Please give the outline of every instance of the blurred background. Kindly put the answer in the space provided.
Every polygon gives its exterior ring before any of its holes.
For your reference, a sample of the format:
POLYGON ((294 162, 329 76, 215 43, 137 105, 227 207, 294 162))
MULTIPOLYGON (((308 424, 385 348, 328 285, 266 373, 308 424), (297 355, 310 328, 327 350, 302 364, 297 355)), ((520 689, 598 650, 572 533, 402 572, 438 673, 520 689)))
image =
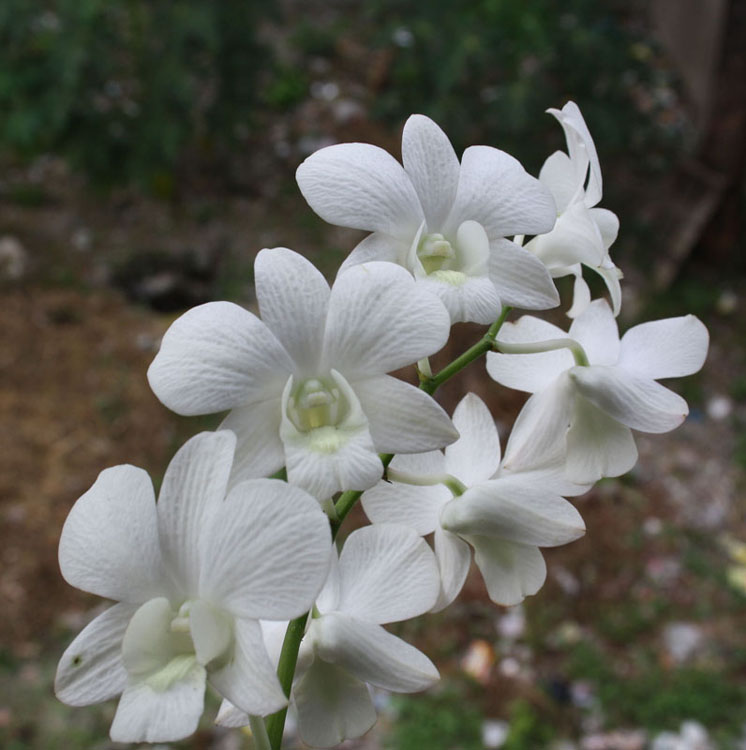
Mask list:
MULTIPOLYGON (((670 435, 638 437, 641 460, 630 476, 604 481, 577 502, 589 530, 584 540, 547 553, 549 577, 539 594, 510 610, 490 604, 478 574, 471 575, 458 602, 443 613, 404 624, 396 631, 424 649, 439 666, 444 680, 428 694, 408 697, 377 696, 382 718, 373 732, 349 748, 561 750, 696 750, 746 748, 746 500, 746 371, 744 367, 744 169, 746 165, 746 4, 741 0, 459 0, 286 0, 279 2, 170 0, 4 0, 0 5, 0 543, 0 746, 9 750, 126 747, 107 740, 115 703, 72 710, 55 701, 51 686, 57 661, 67 643, 103 604, 62 582, 56 559, 60 529, 70 507, 105 467, 126 462, 147 468, 158 483, 172 453, 190 435, 219 421, 170 415, 150 392, 144 374, 169 323, 188 307, 218 298, 253 306, 252 260, 261 247, 285 245, 309 256, 330 278, 361 235, 326 225, 308 209, 294 183, 294 169, 309 153, 337 141, 367 141, 399 154, 401 126, 411 111, 429 114, 446 130, 459 153, 473 142, 493 145, 514 154, 535 175, 548 154, 564 145, 561 129, 543 110, 575 100, 585 115, 600 154, 605 190, 603 205, 620 215, 621 232, 611 254, 626 276, 622 329, 646 319, 695 313, 712 331, 710 356, 703 372, 673 384, 692 407, 687 423, 670 435)), ((477 364, 439 395, 449 411, 467 389, 486 398, 505 438, 524 397, 497 387, 477 364)), ((252 746, 249 736, 213 729, 209 711, 197 736, 168 747, 234 750, 252 746)), ((460 353, 481 334, 477 327, 456 326, 448 353, 460 353)))

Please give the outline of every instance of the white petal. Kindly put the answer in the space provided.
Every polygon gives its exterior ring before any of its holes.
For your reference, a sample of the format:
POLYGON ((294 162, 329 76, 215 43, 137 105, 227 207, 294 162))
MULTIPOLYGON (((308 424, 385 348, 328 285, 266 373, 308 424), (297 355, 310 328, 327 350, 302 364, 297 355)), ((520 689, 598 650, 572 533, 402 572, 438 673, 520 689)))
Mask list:
POLYGON ((313 664, 294 687, 294 700, 298 715, 298 732, 302 740, 313 747, 332 747, 347 739, 360 737, 375 724, 377 717, 367 686, 342 669, 317 658, 313 664))
POLYGON ((567 434, 567 454, 566 475, 571 481, 590 484, 604 477, 614 477, 622 475, 631 469, 637 461, 637 449, 630 429, 606 414, 581 396, 576 398, 572 424, 567 434))
POLYGON ((210 683, 220 694, 241 710, 252 715, 265 716, 281 709, 286 705, 287 701, 265 647, 259 623, 253 620, 237 619, 234 626, 234 650, 230 662, 220 670, 210 672, 208 678, 210 683))
MULTIPOLYGON (((579 483, 571 481, 566 477, 565 461, 556 461, 555 463, 532 469, 524 469, 520 471, 512 472, 501 467, 498 477, 515 476, 520 476, 521 480, 538 490, 544 491, 564 497, 572 497, 584 494, 599 477, 579 483)), ((595 410, 602 414, 600 410, 595 410)))
POLYGON ((453 422, 460 435, 459 439, 446 448, 445 452, 447 472, 455 476, 467 486, 487 480, 495 474, 500 464, 501 449, 497 429, 490 411, 481 399, 473 393, 469 393, 460 402, 454 411, 453 422))
POLYGON ((580 343, 586 353, 591 364, 596 365, 613 365, 617 363, 620 350, 618 328, 615 318, 606 300, 595 300, 571 323, 568 335, 580 343))
POLYGON ((496 288, 503 303, 525 309, 541 310, 556 307, 560 300, 558 292, 544 263, 527 250, 508 240, 498 239, 490 243, 489 275, 496 288))
POLYGON ((157 506, 159 534, 164 561, 175 581, 189 593, 195 592, 204 561, 213 551, 205 546, 204 531, 209 518, 221 506, 226 494, 236 442, 235 435, 226 429, 215 432, 203 432, 193 437, 178 450, 165 472, 157 506))
POLYGON ((122 662, 130 678, 139 681, 148 680, 166 667, 177 654, 175 650, 171 624, 176 614, 167 598, 158 597, 148 601, 139 607, 128 623, 122 642, 122 662))
POLYGON ((316 370, 321 351, 330 292, 329 286, 323 276, 310 261, 289 249, 279 247, 260 251, 255 260, 255 277, 256 293, 262 320, 272 331, 300 369, 312 371, 316 370))
POLYGON ((588 209, 582 200, 574 200, 558 218, 552 231, 538 236, 527 245, 528 249, 537 256, 549 268, 569 266, 579 262, 594 267, 600 265, 606 252, 601 234, 588 209))
POLYGON ((324 344, 325 360, 329 368, 337 369, 350 379, 350 375, 366 376, 385 373, 413 363, 436 352, 446 343, 450 330, 450 317, 441 302, 415 282, 410 273, 401 267, 390 263, 372 262, 352 267, 337 278, 332 289, 324 344))
POLYGON ((223 411, 253 401, 259 401, 279 395, 289 373, 293 371, 293 362, 269 328, 255 316, 237 305, 227 302, 211 302, 191 309, 175 321, 164 335, 160 350, 148 371, 148 380, 156 396, 171 410, 187 416, 223 411))
POLYGON ((488 267, 488 262, 490 254, 490 244, 485 229, 476 221, 465 221, 458 227, 456 243, 457 243, 460 265, 460 270, 471 276, 478 276, 486 274, 488 267))
POLYGON ((494 283, 486 275, 481 277, 468 276, 459 272, 437 271, 418 280, 419 284, 439 298, 448 311, 452 323, 469 322, 485 325, 492 323, 500 314, 501 302, 494 283))
POLYGON ((467 539, 475 548, 475 561, 484 579, 490 599, 498 604, 510 606, 520 603, 527 596, 535 594, 542 586, 546 578, 546 566, 541 553, 537 547, 513 543, 488 537, 472 536, 467 539))
POLYGON ((330 552, 330 562, 329 571, 323 587, 316 600, 315 606, 322 614, 337 609, 340 595, 339 557, 336 546, 332 545, 330 552))
POLYGON ((387 152, 373 145, 357 143, 346 143, 323 148, 308 157, 297 169, 296 178, 301 192, 313 210, 326 221, 333 224, 370 231, 377 231, 404 239, 411 239, 424 217, 416 191, 402 166, 387 152))
POLYGON ((435 529, 434 540, 435 555, 439 565, 441 580, 441 586, 438 599, 430 611, 435 612, 440 611, 452 603, 461 591, 469 571, 471 560, 470 546, 456 535, 444 530, 439 524, 435 529))
POLYGON ((196 600, 191 602, 189 612, 189 624, 191 636, 196 656, 199 663, 206 667, 215 660, 226 655, 232 647, 234 635, 234 620, 230 615, 207 602, 203 600, 196 600))
POLYGON ((586 200, 588 205, 592 206, 599 202, 602 196, 602 180, 600 166, 594 142, 578 106, 573 101, 568 101, 561 110, 551 109, 546 110, 556 117, 564 129, 571 160, 576 165, 581 181, 585 183, 585 175, 590 165, 586 191, 586 200))
POLYGON ((670 431, 682 423, 688 414, 688 405, 679 395, 650 379, 638 376, 619 367, 607 367, 577 367, 570 371, 570 376, 579 392, 586 398, 613 418, 629 427, 645 432, 660 433, 670 431))
POLYGON ((463 221, 475 220, 483 226, 491 240, 518 234, 534 234, 548 232, 554 224, 556 216, 556 208, 550 192, 537 180, 526 173, 518 161, 504 152, 488 146, 471 146, 463 154, 455 201, 443 232, 451 235, 463 221))
POLYGON ((347 412, 342 421, 335 425, 325 425, 302 433, 288 417, 288 401, 293 383, 292 377, 288 382, 283 398, 280 434, 285 452, 288 480, 292 484, 305 489, 320 501, 324 501, 339 491, 369 489, 379 480, 383 472, 383 467, 370 434, 367 419, 354 392, 347 382, 335 369, 331 375, 347 403, 347 412))
POLYGON ((402 640, 389 633, 379 625, 335 612, 316 620, 318 653, 323 660, 338 665, 359 679, 381 688, 398 692, 413 692, 426 689, 440 678, 437 669, 424 654, 402 640))
POLYGON ((612 304, 613 315, 617 317, 621 309, 622 297, 622 293, 620 281, 622 277, 621 271, 613 264, 609 267, 603 264, 593 269, 602 277, 607 287, 612 304))
POLYGON ((554 197, 558 214, 563 213, 576 193, 578 188, 575 170, 568 155, 561 151, 556 151, 547 158, 540 171, 539 178, 540 182, 548 188, 554 197))
POLYGON ((110 732, 111 739, 116 742, 170 742, 184 738, 192 734, 197 728, 204 707, 205 669, 195 661, 183 678, 175 681, 166 690, 156 690, 144 682, 131 685, 122 694, 110 732))
POLYGON ((410 474, 414 474, 422 476, 435 477, 442 476, 446 471, 445 455, 439 449, 422 453, 405 454, 405 453, 395 455, 390 464, 390 467, 410 474))
MULTIPOLYGON (((486 368, 489 375, 500 384, 513 389, 535 393, 539 392, 549 387, 566 371, 574 365, 573 355, 566 348, 534 354, 507 354, 488 352, 486 359, 486 368)), ((504 324, 498 334, 498 340, 510 343, 528 343, 568 337, 565 332, 549 323, 531 316, 522 316, 517 322, 504 324)))
POLYGON ((607 250, 615 241, 617 237, 619 229, 619 220, 616 214, 609 210, 600 208, 590 208, 590 214, 592 219, 599 229, 603 242, 604 246, 607 250))
POLYGON ((139 603, 164 591, 165 583, 158 539, 155 498, 150 478, 144 470, 128 465, 123 465, 103 470, 93 485, 73 506, 64 524, 59 545, 59 561, 62 574, 66 581, 77 588, 114 600, 139 603))
POLYGON ((514 424, 506 447, 503 465, 507 470, 515 472, 534 469, 558 462, 564 462, 566 434, 570 424, 571 412, 575 396, 572 385, 567 375, 563 374, 548 388, 531 396, 522 409, 514 424))
POLYGON ((627 330, 622 339, 619 365, 640 376, 654 379, 686 376, 697 372, 703 365, 706 357, 709 341, 708 331, 699 319, 692 315, 647 322, 627 330))
POLYGON ((338 609, 352 616, 380 624, 405 620, 423 613, 432 607, 437 597, 439 588, 439 576, 437 564, 430 548, 414 530, 400 525, 382 524, 364 527, 353 532, 345 542, 339 561, 340 593, 338 609))
POLYGON ((441 513, 441 525, 445 529, 463 536, 477 535, 502 539, 526 545, 548 547, 562 545, 579 538, 585 533, 585 524, 574 506, 563 498, 542 488, 535 488, 528 484, 525 475, 518 474, 489 481, 470 488, 461 496, 448 503, 441 513))
POLYGON ((457 439, 458 434, 447 414, 433 398, 416 387, 390 376, 380 376, 354 381, 353 386, 369 422, 369 428, 377 450, 384 453, 413 453, 429 451, 445 446, 457 439))
POLYGON ((330 535, 328 520, 316 501, 304 491, 279 480, 258 479, 240 483, 229 494, 205 532, 206 548, 212 552, 203 566, 200 581, 200 594, 238 617, 277 620, 294 618, 310 608, 326 577, 329 563, 330 535))
POLYGON ((232 410, 221 423, 219 430, 229 430, 237 436, 235 455, 230 477, 229 486, 231 488, 240 482, 249 479, 267 477, 278 471, 285 463, 284 449, 279 434, 281 415, 281 401, 279 397, 267 401, 259 402, 232 410))
POLYGON ((215 722, 218 726, 233 728, 242 728, 249 725, 250 720, 248 714, 235 706, 229 701, 224 699, 221 703, 215 722))
POLYGON ((367 236, 355 247, 342 264, 339 270, 338 275, 353 266, 374 261, 392 262, 403 265, 410 246, 408 242, 403 242, 385 234, 374 232, 367 236))
POLYGON ((107 700, 122 692, 126 686, 127 675, 122 662, 122 641, 128 624, 138 605, 119 603, 108 609, 89 623, 65 650, 58 665, 54 687, 57 698, 68 705, 77 706, 89 705, 107 700))
MULTIPOLYGON (((568 271, 574 275, 573 294, 573 301, 571 307, 566 313, 569 318, 575 318, 587 309, 591 302, 591 294, 590 289, 583 277, 581 264, 577 264, 568 268, 568 271)), ((555 271, 555 277, 568 274, 562 274, 555 271)))
POLYGON ((458 158, 447 136, 437 124, 424 115, 415 114, 409 117, 404 127, 402 138, 402 157, 404 168, 416 189, 428 226, 435 231, 444 223, 454 201, 458 183, 460 167, 458 158))
POLYGON ((390 523, 403 525, 413 529, 420 535, 429 534, 437 527, 441 506, 451 499, 452 495, 444 485, 418 486, 394 482, 382 481, 364 493, 361 499, 362 506, 368 518, 375 524, 390 523))

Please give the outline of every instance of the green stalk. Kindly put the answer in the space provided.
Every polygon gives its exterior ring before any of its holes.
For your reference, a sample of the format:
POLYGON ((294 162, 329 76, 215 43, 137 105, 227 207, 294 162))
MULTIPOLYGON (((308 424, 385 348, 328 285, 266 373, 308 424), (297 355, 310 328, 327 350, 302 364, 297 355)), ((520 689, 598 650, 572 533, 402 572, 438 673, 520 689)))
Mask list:
POLYGON ((271 748, 264 720, 259 716, 249 715, 249 725, 251 729, 254 742, 255 750, 271 750, 271 748))
POLYGON ((420 385, 421 389, 431 395, 444 383, 467 366, 493 348, 497 334, 512 308, 507 306, 502 309, 500 316, 490 327, 485 335, 475 344, 434 376, 424 379, 420 385))

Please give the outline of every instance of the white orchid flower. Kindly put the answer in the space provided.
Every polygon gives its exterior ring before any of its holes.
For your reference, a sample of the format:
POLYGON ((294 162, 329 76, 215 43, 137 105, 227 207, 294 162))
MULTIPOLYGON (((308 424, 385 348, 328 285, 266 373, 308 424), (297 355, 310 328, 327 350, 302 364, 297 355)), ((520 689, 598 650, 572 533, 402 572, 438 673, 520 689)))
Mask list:
MULTIPOLYGON (((381 625, 405 620, 428 612, 438 595, 438 568, 430 548, 412 529, 397 524, 362 527, 349 535, 339 557, 333 552, 329 577, 319 597, 301 646, 292 697, 297 713, 299 734, 306 743, 315 747, 331 747, 347 739, 361 736, 376 722, 376 713, 366 683, 391 691, 409 693, 426 689, 439 679, 439 673, 430 660, 418 650, 385 630, 381 625)), ((217 723, 234 727, 245 726, 248 716, 226 701, 221 708, 217 723)), ((278 635, 282 630, 267 622, 264 633, 279 658, 278 635)))
POLYGON ((340 490, 365 489, 379 480, 383 469, 377 453, 412 452, 444 445, 458 437, 447 415, 431 397, 415 387, 385 374, 433 354, 446 343, 450 327, 449 316, 437 298, 417 285, 404 270, 390 263, 365 263, 338 277, 332 289, 312 263, 288 248, 262 249, 255 261, 255 283, 261 318, 230 302, 212 302, 193 308, 174 322, 165 335, 160 349, 147 374, 155 395, 171 409, 185 416, 232 410, 220 426, 234 431, 239 439, 232 483, 246 478, 273 474, 285 464, 289 480, 324 501, 340 490))
POLYGON ((491 599, 499 604, 512 605, 537 592, 545 581, 546 567, 539 548, 563 545, 584 535, 585 526, 576 509, 560 495, 578 495, 588 489, 563 480, 560 465, 516 473, 507 472, 500 466, 501 450, 496 426, 486 405, 475 394, 467 394, 458 405, 452 417, 461 437, 442 452, 438 451, 408 456, 396 456, 390 464, 389 481, 383 481, 363 494, 362 503, 368 517, 375 523, 403 523, 424 535, 434 532, 434 545, 441 576, 441 590, 433 611, 441 610, 454 600, 462 588, 469 569, 471 545, 491 599))
POLYGON ((602 477, 619 476, 633 467, 637 459, 637 451, 631 429, 652 433, 668 432, 681 424, 688 413, 688 406, 683 398, 658 383, 657 379, 690 375, 702 368, 707 352, 709 337, 706 327, 693 315, 642 323, 628 330, 620 341, 616 320, 606 300, 595 300, 573 321, 568 334, 550 323, 526 315, 513 324, 505 324, 500 331, 500 341, 519 346, 568 338, 582 346, 589 366, 578 365, 567 348, 537 353, 487 353, 487 370, 491 377, 505 386, 532 393, 514 424, 507 448, 506 466, 513 470, 566 459, 566 478, 579 483, 592 483, 602 477))
POLYGON ((616 239, 619 228, 618 218, 612 211, 596 207, 602 197, 602 179, 599 161, 593 140, 578 106, 570 100, 561 110, 553 109, 546 110, 558 119, 564 130, 569 154, 557 150, 546 160, 540 172, 539 179, 553 195, 557 209, 557 221, 552 231, 534 238, 525 246, 545 263, 554 278, 570 275, 575 275, 573 304, 567 315, 574 318, 587 307, 591 300, 589 287, 582 277, 582 265, 589 267, 602 276, 608 288, 615 317, 621 308, 621 273, 611 260, 608 250, 616 239))
POLYGON ((62 531, 58 555, 63 576, 73 586, 119 602, 94 619, 73 641, 61 658, 55 682, 57 698, 71 705, 88 705, 122 695, 111 728, 111 739, 123 742, 168 742, 188 736, 196 729, 203 707, 206 680, 223 696, 250 714, 266 715, 282 708, 287 702, 264 646, 259 619, 293 618, 310 608, 327 575, 331 542, 328 520, 312 496, 279 480, 259 479, 239 484, 225 497, 236 440, 230 430, 196 435, 177 452, 165 473, 158 503, 146 471, 127 465, 106 469, 72 508, 62 531))
POLYGON ((550 192, 524 170, 518 161, 504 152, 487 146, 473 146, 465 150, 460 163, 445 133, 428 117, 413 114, 405 123, 402 139, 402 164, 381 148, 369 144, 353 143, 333 145, 315 152, 300 165, 296 175, 299 187, 312 209, 329 223, 373 232, 356 247, 342 266, 342 270, 369 260, 386 260, 405 266, 422 285, 436 292, 448 308, 452 322, 467 321, 488 324, 496 318, 503 303, 527 309, 547 309, 560 303, 557 292, 546 268, 534 256, 505 238, 518 234, 536 234, 550 231, 557 215, 550 192))

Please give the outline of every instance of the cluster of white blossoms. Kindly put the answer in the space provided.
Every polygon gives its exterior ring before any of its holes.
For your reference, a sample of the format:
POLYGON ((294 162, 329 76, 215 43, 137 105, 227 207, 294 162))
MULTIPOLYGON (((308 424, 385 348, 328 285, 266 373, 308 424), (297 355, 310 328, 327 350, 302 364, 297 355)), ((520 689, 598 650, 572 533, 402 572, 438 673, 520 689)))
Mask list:
POLYGON ((217 431, 197 434, 178 451, 165 473, 158 502, 146 472, 128 465, 106 469, 73 507, 63 529, 59 552, 62 574, 71 585, 118 602, 91 622, 64 652, 54 685, 59 698, 70 705, 88 705, 121 695, 110 733, 117 742, 169 742, 191 735, 201 718, 207 683, 223 698, 218 724, 250 727, 260 750, 280 750, 287 706, 297 712, 299 734, 311 746, 328 747, 365 733, 377 720, 368 685, 402 693, 426 689, 440 677, 428 657, 382 627, 449 606, 460 593, 473 557, 494 603, 512 606, 541 589, 547 572, 540 549, 569 543, 585 533, 583 519, 570 501, 600 479, 628 472, 638 457, 631 429, 652 433, 671 431, 687 417, 687 403, 656 380, 697 372, 707 356, 708 331, 693 315, 639 324, 620 337, 616 321, 622 302, 621 275, 608 254, 619 228, 616 215, 597 206, 602 196, 601 170, 593 141, 577 105, 550 111, 564 128, 568 151, 551 154, 536 180, 506 153, 487 146, 469 147, 460 162, 444 132, 425 115, 410 116, 403 131, 402 164, 375 145, 352 143, 329 146, 310 156, 297 171, 298 186, 314 211, 331 223, 372 232, 350 253, 331 287, 309 260, 286 248, 263 249, 255 259, 258 316, 230 302, 213 302, 191 309, 171 325, 147 374, 151 387, 162 403, 183 416, 228 412, 217 431), (487 374, 501 385, 530 393, 503 450, 489 409, 475 394, 466 394, 451 418, 432 397, 440 385, 485 355, 487 374), (428 358, 446 345, 452 324, 461 320, 490 326, 484 337, 433 375, 428 358), (568 331, 530 315, 505 323, 514 306, 536 312, 560 305, 553 278, 575 276, 568 331), (350 532, 338 552, 338 533, 347 514, 360 498, 371 525, 350 532), (611 301, 591 298, 582 267, 602 275, 611 301), (416 364, 420 387, 387 374, 416 364))

